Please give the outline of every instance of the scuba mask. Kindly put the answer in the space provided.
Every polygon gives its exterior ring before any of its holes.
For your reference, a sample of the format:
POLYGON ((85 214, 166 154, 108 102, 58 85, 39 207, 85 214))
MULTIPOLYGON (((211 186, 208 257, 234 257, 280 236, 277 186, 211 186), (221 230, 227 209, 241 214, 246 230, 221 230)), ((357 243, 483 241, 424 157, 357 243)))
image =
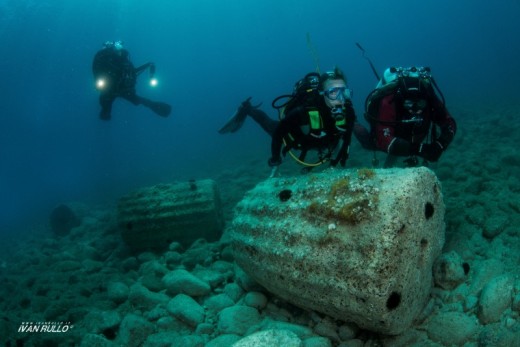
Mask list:
POLYGON ((320 94, 325 96, 326 97, 331 100, 336 100, 345 101, 351 97, 351 93, 350 90, 345 87, 332 87, 320 93, 320 94))
POLYGON ((425 99, 419 99, 415 100, 409 99, 405 99, 403 102, 403 107, 410 113, 417 114, 421 114, 425 110, 427 103, 425 99))
POLYGON ((423 121, 423 113, 427 105, 427 101, 424 99, 418 99, 414 100, 410 99, 405 99, 403 102, 403 107, 412 117, 401 122, 408 123, 414 123, 421 124, 423 121))
POLYGON ((111 48, 117 51, 119 51, 123 50, 124 46, 123 45, 123 41, 119 40, 117 41, 107 41, 103 43, 104 48, 111 48))
POLYGON ((123 42, 119 40, 120 41, 116 41, 114 44, 114 48, 117 50, 122 50, 123 48, 123 42))

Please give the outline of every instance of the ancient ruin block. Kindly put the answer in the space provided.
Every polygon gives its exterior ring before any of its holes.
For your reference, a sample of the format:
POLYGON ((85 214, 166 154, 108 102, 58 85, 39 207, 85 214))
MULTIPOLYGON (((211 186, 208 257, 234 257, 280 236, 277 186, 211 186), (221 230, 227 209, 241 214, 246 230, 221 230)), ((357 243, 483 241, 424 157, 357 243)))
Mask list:
POLYGON ((51 211, 50 218, 50 225, 51 229, 56 235, 61 236, 68 235, 71 229, 81 225, 81 219, 71 206, 64 204, 60 204, 51 211))
POLYGON ((320 312, 341 320, 353 322, 365 329, 386 334, 398 334, 410 326, 427 302, 432 285, 432 266, 436 257, 440 255, 444 240, 445 225, 444 220, 445 207, 443 202, 440 184, 433 172, 426 168, 409 169, 353 170, 339 170, 290 178, 271 178, 259 184, 237 205, 235 218, 229 230, 237 263, 252 277, 271 292, 298 306, 320 312))
POLYGON ((118 205, 118 221, 123 239, 132 249, 166 249, 171 242, 176 241, 187 247, 196 239, 203 238, 209 241, 215 241, 220 238, 224 224, 218 188, 214 180, 200 180, 158 185, 141 189, 121 198, 118 205))

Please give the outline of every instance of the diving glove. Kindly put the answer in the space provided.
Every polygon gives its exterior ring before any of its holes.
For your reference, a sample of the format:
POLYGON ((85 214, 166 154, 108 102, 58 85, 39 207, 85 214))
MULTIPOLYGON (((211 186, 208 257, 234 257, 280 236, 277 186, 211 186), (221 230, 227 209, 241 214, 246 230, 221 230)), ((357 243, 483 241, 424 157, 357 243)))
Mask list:
POLYGON ((281 165, 282 161, 280 157, 272 158, 274 157, 270 158, 269 157, 268 164, 271 167, 273 167, 281 165))
POLYGON ((419 151, 419 155, 425 159, 426 160, 431 162, 435 162, 438 161, 444 150, 444 148, 440 143, 439 141, 435 141, 434 143, 428 144, 422 144, 419 151))

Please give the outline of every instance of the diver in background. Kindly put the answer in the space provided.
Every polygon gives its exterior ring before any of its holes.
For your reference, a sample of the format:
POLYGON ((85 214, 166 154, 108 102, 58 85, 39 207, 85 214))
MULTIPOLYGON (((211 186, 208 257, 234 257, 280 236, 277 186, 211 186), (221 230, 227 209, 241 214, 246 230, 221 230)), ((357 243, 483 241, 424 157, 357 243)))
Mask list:
POLYGON ((156 80, 154 79, 155 67, 154 63, 149 62, 137 68, 136 69, 130 60, 128 51, 123 46, 121 41, 108 41, 104 43, 104 48, 97 52, 94 58, 92 68, 94 77, 96 81, 96 87, 100 93, 99 102, 102 108, 99 117, 103 120, 110 120, 113 101, 118 97, 124 98, 135 105, 144 105, 160 116, 167 117, 171 112, 171 106, 162 102, 155 102, 143 97, 137 96, 135 88, 138 75, 147 69, 150 69, 151 84, 155 86, 156 80))

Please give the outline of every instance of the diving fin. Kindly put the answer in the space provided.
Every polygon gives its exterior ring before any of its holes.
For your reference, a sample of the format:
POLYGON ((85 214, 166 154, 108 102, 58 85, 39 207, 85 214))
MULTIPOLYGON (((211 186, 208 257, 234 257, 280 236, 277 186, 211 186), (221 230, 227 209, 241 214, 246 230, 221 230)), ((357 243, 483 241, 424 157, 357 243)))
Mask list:
POLYGON ((222 128, 217 131, 221 134, 233 133, 239 130, 242 126, 250 110, 251 106, 250 101, 252 97, 250 97, 243 102, 241 104, 234 114, 226 123, 222 128))
POLYGON ((171 113, 171 106, 168 104, 161 102, 156 102, 143 97, 138 97, 138 103, 141 104, 150 109, 159 116, 166 117, 171 113))
POLYGON ((170 105, 162 102, 151 102, 148 106, 153 112, 160 116, 165 117, 169 116, 171 112, 172 108, 170 105))

